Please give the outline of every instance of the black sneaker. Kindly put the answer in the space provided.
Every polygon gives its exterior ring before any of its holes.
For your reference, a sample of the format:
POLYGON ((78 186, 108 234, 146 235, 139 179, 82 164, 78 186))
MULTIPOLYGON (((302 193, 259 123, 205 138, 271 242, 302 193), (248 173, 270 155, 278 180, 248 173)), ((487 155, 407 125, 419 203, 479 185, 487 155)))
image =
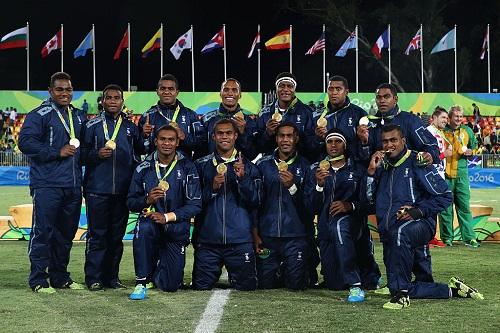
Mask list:
POLYGON ((383 308, 387 309, 398 310, 405 308, 410 306, 410 300, 408 295, 401 292, 397 292, 391 299, 391 300, 383 305, 383 308))
POLYGON ((109 287, 113 289, 127 289, 127 286, 123 284, 120 280, 116 280, 118 281, 114 281, 109 284, 109 287))
POLYGON ((99 282, 94 282, 96 283, 93 283, 87 288, 91 291, 103 291, 104 289, 103 284, 99 282))

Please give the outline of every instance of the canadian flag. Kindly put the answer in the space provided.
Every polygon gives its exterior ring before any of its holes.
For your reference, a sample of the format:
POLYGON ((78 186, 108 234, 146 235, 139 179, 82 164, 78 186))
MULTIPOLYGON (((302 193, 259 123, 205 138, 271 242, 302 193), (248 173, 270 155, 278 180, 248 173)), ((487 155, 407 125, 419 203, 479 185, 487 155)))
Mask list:
POLYGON ((44 58, 54 50, 56 49, 60 49, 62 45, 61 30, 59 30, 54 37, 51 38, 41 50, 41 54, 42 58, 44 58))

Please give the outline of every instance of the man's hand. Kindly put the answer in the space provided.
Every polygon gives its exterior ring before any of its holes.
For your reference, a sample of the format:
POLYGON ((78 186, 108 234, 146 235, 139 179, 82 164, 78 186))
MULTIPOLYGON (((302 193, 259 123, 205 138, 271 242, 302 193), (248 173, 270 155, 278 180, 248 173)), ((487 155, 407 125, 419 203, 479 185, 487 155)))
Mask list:
POLYGON ((279 123, 279 122, 271 118, 267 121, 266 126, 266 132, 269 137, 274 136, 276 132, 276 128, 278 127, 279 123))
POLYGON ((448 145, 448 146, 444 152, 444 157, 447 158, 452 156, 453 149, 452 145, 448 145))
POLYGON ((184 131, 183 130, 180 126, 178 126, 174 129, 176 129, 177 134, 180 141, 184 141, 186 136, 184 131))
POLYGON ((244 118, 236 117, 232 117, 232 119, 235 123, 238 130, 239 134, 244 134, 246 127, 246 122, 244 118))
POLYGON ((369 139, 369 130, 367 125, 359 125, 357 128, 357 135, 362 144, 367 144, 369 139))
POLYGON ((426 165, 432 165, 433 161, 433 159, 430 153, 426 152, 419 152, 423 157, 423 158, 426 163, 426 165))
POLYGON ((471 149, 467 149, 464 153, 465 156, 471 156, 473 155, 473 151, 471 149))
POLYGON ((327 128, 325 127, 321 127, 317 126, 315 129, 315 133, 318 138, 322 140, 324 140, 326 136, 327 130, 327 128))
POLYGON ((152 188, 150 192, 148 194, 146 199, 146 203, 149 205, 151 205, 157 202, 158 200, 163 198, 165 194, 164 190, 158 186, 153 188, 152 188))
POLYGON ((146 121, 142 129, 143 131, 143 136, 145 137, 149 137, 151 134, 154 128, 154 126, 149 124, 149 114, 147 114, 146 117, 146 121))
POLYGON ((163 225, 167 224, 167 222, 163 213, 157 212, 152 212, 149 216, 150 219, 155 223, 161 224, 163 225))
POLYGON ((292 173, 288 170, 284 170, 286 171, 279 171, 279 175, 280 181, 283 185, 287 189, 294 185, 294 177, 292 173))
POLYGON ((377 168, 383 160, 385 156, 385 155, 384 151, 378 151, 373 154, 369 164, 367 172, 369 176, 373 176, 374 175, 377 168))
POLYGON ((346 213, 352 211, 352 207, 351 203, 343 201, 335 201, 333 202, 332 202, 329 208, 329 213, 331 216, 335 216, 337 214, 342 213, 346 213))
POLYGON ((316 178, 317 184, 319 187, 324 187, 326 178, 330 175, 329 170, 324 170, 318 167, 315 174, 316 178))
POLYGON ((98 157, 101 159, 105 159, 111 157, 113 153, 113 150, 107 147, 102 147, 98 152, 98 157))
POLYGON ((238 160, 234 163, 233 167, 237 178, 241 180, 244 177, 245 169, 244 163, 243 163, 241 151, 240 150, 238 160))
POLYGON ((402 206, 401 206, 397 213, 396 217, 398 221, 406 221, 412 219, 413 219, 408 212, 410 209, 414 208, 413 206, 409 205, 404 205, 402 206))
POLYGON ((69 157, 75 155, 75 154, 77 150, 74 146, 67 144, 63 146, 60 151, 60 157, 64 158, 69 157))
POLYGON ((218 174, 214 177, 212 187, 213 192, 217 192, 225 182, 225 174, 220 174, 216 173, 218 174))

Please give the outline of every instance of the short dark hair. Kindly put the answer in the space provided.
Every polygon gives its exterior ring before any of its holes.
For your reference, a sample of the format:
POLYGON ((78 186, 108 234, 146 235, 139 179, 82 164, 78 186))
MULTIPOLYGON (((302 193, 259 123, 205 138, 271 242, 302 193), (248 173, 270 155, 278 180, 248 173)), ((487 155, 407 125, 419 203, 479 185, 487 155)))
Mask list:
POLYGON ((393 95, 393 96, 397 96, 397 91, 396 87, 392 84, 388 83, 383 83, 379 85, 378 85, 376 89, 377 92, 380 89, 389 89, 393 95))
POLYGON ((171 131, 175 132, 176 136, 177 139, 178 137, 177 130, 172 126, 169 124, 167 124, 162 126, 157 129, 156 128, 155 134, 157 138, 159 134, 162 131, 171 131))
POLYGON ((175 84, 176 90, 179 90, 179 83, 177 78, 172 74, 164 74, 159 80, 157 86, 157 88, 159 88, 161 81, 173 81, 175 84))
POLYGON ((345 89, 349 89, 348 84, 348 82, 346 78, 342 76, 338 75, 333 75, 335 76, 330 77, 328 81, 328 85, 329 84, 333 81, 340 82, 342 82, 345 89))
POLYGON ((394 131, 400 132, 399 133, 401 137, 405 137, 400 126, 395 124, 388 124, 381 127, 381 133, 386 133, 394 131))
POLYGON ((279 124, 276 129, 276 133, 278 133, 280 128, 287 127, 292 127, 294 130, 294 134, 299 134, 299 130, 295 123, 294 123, 290 121, 284 121, 279 124))
POLYGON ((50 79, 50 86, 51 88, 54 87, 55 81, 58 80, 66 80, 71 81, 71 77, 68 73, 64 72, 57 72, 53 74, 50 79))
POLYGON ((220 91, 222 92, 223 88, 226 83, 231 81, 236 83, 236 84, 238 87, 239 92, 241 93, 242 91, 241 83, 236 79, 234 78, 228 78, 226 79, 222 82, 220 91))
POLYGON ((440 116, 441 113, 447 113, 446 109, 444 109, 444 108, 440 106, 436 106, 433 113, 432 112, 432 117, 436 117, 440 116))
POLYGON ((114 84, 108 84, 103 90, 102 95, 105 96, 107 91, 110 90, 112 90, 119 91, 121 94, 123 100, 123 90, 120 85, 114 84))
POLYGON ((227 124, 231 124, 235 132, 238 132, 238 130, 235 122, 229 118, 221 118, 215 122, 215 123, 213 128, 215 133, 215 130, 218 125, 227 124))

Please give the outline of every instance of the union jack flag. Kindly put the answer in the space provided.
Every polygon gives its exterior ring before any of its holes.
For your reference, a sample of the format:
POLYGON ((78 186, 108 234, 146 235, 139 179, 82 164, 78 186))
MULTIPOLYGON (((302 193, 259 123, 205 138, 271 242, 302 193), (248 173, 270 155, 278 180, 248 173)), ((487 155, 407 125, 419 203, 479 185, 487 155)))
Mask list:
POLYGON ((406 50, 405 49, 405 54, 408 55, 411 51, 420 49, 421 47, 421 29, 419 29, 413 38, 410 42, 406 50))
POLYGON ((320 37, 311 47, 305 54, 306 55, 313 55, 319 51, 325 49, 325 35, 323 32, 320 37))

